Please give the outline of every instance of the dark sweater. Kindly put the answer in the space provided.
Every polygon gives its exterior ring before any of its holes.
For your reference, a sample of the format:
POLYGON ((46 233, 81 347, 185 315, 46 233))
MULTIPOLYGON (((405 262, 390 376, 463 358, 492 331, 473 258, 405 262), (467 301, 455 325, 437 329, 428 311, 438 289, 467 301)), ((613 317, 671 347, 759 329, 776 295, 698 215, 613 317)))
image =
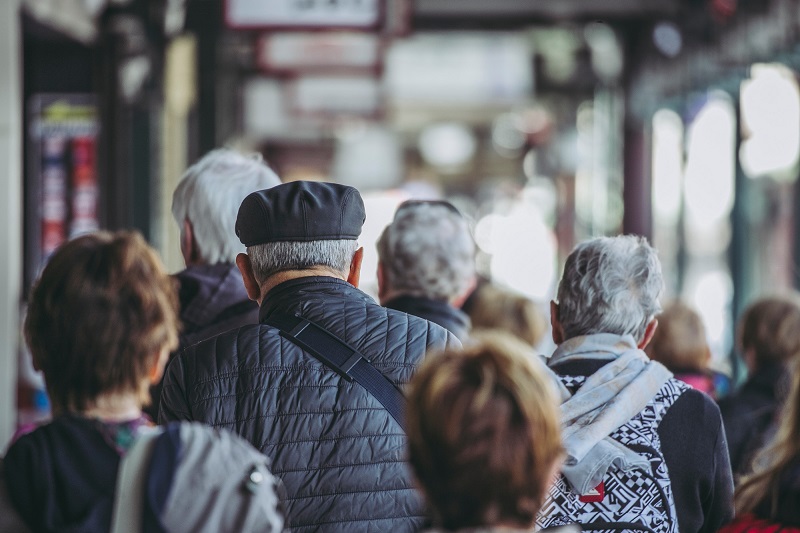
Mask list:
POLYGON ((467 339, 471 326, 469 317, 462 311, 450 305, 449 303, 416 296, 403 295, 386 302, 383 306, 428 320, 443 327, 452 333, 463 342, 467 339))
MULTIPOLYGON (((733 518, 733 484, 725 435, 719 410, 715 403, 704 393, 692 389, 683 393, 669 409, 658 428, 662 451, 668 470, 681 533, 713 533, 733 518)), ((589 376, 606 364, 608 360, 578 360, 564 363, 553 368, 558 374, 573 376, 589 376)))
POLYGON ((132 443, 142 420, 126 423, 106 424, 94 419, 65 415, 19 438, 9 449, 4 461, 4 478, 13 507, 29 527, 36 532, 73 532, 77 533, 108 532, 110 525, 117 474, 122 454, 132 443))
POLYGON ((719 405, 723 418, 730 452, 731 462, 734 474, 738 477, 750 471, 751 462, 755 454, 767 440, 788 389, 788 380, 782 365, 771 365, 763 368, 751 375, 738 391, 720 401, 719 405))
MULTIPOLYGON (((185 348, 224 332, 248 324, 258 323, 258 305, 249 299, 240 274, 236 265, 221 263, 214 265, 194 265, 174 275, 179 284, 180 321, 182 325, 178 349, 170 355, 170 361, 185 348)), ((144 409, 154 420, 158 415, 162 383, 151 386, 151 404, 144 409)))

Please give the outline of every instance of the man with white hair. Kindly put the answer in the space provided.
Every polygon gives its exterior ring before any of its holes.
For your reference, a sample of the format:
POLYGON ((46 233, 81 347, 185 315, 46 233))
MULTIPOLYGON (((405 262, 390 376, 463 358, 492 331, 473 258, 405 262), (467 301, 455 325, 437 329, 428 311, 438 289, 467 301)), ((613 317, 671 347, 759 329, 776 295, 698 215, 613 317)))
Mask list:
POLYGON ((466 221, 454 206, 444 201, 419 201, 411 200, 400 205, 396 211, 394 219, 385 229, 377 242, 379 300, 383 306, 427 319, 444 327, 464 342, 470 330, 469 317, 459 309, 475 285, 475 246, 466 221))
MULTIPOLYGON (((236 255, 244 250, 236 235, 234 226, 238 209, 243 199, 252 192, 280 184, 280 179, 262 160, 259 154, 245 155, 233 150, 224 148, 211 151, 185 171, 173 195, 172 213, 180 229, 180 247, 187 268, 175 275, 179 289, 180 319, 182 324, 178 352, 184 348, 225 331, 244 325, 258 323, 258 306, 249 299, 235 263, 236 255)), ((151 403, 145 410, 150 415, 157 418, 162 384, 151 386, 151 403)))
POLYGON ((187 268, 175 275, 179 282, 180 318, 183 325, 180 348, 193 344, 227 330, 258 321, 258 306, 248 298, 235 262, 236 255, 245 251, 236 235, 234 227, 238 210, 243 199, 252 192, 278 185, 281 179, 261 160, 260 154, 248 156, 229 149, 217 149, 208 153, 185 172, 173 195, 172 213, 180 229, 180 247, 187 268))
POLYGON ((429 350, 439 351, 461 345, 457 339, 440 325, 382 307, 358 288, 363 250, 357 243, 366 216, 363 201, 356 188, 330 183, 295 181, 250 194, 242 203, 237 216, 236 232, 247 251, 236 258, 249 297, 260 304, 259 323, 241 327, 186 348, 167 368, 159 421, 193 420, 239 433, 272 459, 271 470, 286 486, 287 532, 418 531, 425 524, 424 508, 405 462, 404 401, 401 390, 429 350))
POLYGON ((649 360, 642 350, 655 333, 663 280, 657 253, 642 237, 621 236, 595 239, 579 244, 567 258, 556 301, 550 303, 553 340, 558 346, 547 365, 556 373, 562 399, 562 425, 566 457, 561 476, 552 488, 539 519, 540 527, 569 523, 590 524, 601 530, 659 531, 675 533, 715 532, 733 517, 733 483, 725 435, 718 407, 708 396, 673 378, 671 373, 659 363, 649 360))

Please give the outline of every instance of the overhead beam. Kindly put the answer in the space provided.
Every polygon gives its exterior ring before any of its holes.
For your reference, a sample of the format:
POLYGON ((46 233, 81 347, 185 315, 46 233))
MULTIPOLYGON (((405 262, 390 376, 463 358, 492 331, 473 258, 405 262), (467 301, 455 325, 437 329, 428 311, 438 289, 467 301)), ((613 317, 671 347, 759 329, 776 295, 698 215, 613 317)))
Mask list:
POLYGON ((524 18, 529 22, 563 20, 580 20, 596 18, 608 19, 637 18, 651 18, 675 15, 680 9, 681 0, 501 0, 414 0, 414 19, 459 19, 479 17, 483 19, 501 19, 524 18))

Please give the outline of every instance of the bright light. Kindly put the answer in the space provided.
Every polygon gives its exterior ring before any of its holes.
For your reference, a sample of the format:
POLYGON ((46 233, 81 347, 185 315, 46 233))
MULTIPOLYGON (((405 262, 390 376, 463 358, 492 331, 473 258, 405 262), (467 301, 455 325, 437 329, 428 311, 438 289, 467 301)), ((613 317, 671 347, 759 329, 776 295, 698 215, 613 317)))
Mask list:
POLYGON ((418 145, 420 152, 425 161, 434 166, 441 167, 455 167, 465 164, 475 153, 477 142, 472 131, 462 124, 458 123, 440 123, 425 128, 420 135, 418 145))
POLYGON ((653 33, 653 41, 657 48, 666 56, 671 58, 677 56, 680 52, 682 48, 682 39, 681 32, 675 24, 670 22, 660 22, 655 27, 653 33))
POLYGON ((653 116, 653 140, 652 173, 653 182, 652 197, 654 213, 658 222, 671 225, 677 223, 680 215, 682 187, 683 161, 683 139, 684 129, 682 121, 678 114, 669 110, 660 110, 653 116))
POLYGON ((723 267, 701 274, 695 279, 688 291, 690 304, 698 311, 705 325, 708 339, 714 353, 722 353, 728 345, 728 332, 729 308, 733 294, 733 286, 731 278, 727 270, 723 267))
POLYGON ((752 178, 770 176, 792 180, 796 178, 795 168, 800 156, 800 91, 793 72, 782 65, 770 64, 759 64, 751 67, 751 78, 743 82, 741 88, 741 113, 747 139, 742 143, 740 154, 741 164, 746 174, 752 178))
POLYGON ((496 213, 485 216, 477 224, 475 233, 478 246, 485 252, 491 254, 490 268, 492 279, 522 293, 535 300, 542 301, 551 297, 556 275, 556 240, 551 230, 545 223, 537 207, 522 201, 507 214, 496 213))
POLYGON ((362 232, 359 238, 359 245, 364 248, 364 254, 359 287, 373 297, 377 297, 377 268, 378 260, 376 242, 387 225, 392 222, 397 206, 404 201, 409 199, 410 195, 404 191, 396 190, 368 192, 362 194, 365 207, 366 217, 362 232))
POLYGON ((723 220, 729 216, 734 200, 735 158, 735 126, 736 122, 734 110, 729 99, 713 96, 698 114, 688 131, 688 145, 684 187, 685 207, 692 226, 707 227, 723 220))

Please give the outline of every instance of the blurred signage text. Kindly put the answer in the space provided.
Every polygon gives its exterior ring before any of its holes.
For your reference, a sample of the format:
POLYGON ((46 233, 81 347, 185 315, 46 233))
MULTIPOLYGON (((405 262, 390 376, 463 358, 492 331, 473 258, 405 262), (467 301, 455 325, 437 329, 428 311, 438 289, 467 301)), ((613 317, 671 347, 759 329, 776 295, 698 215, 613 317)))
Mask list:
POLYGON ((283 28, 287 29, 320 28, 344 28, 363 29, 376 28, 380 25, 383 13, 382 0, 226 0, 225 9, 226 21, 231 28, 283 28))
POLYGON ((319 32, 282 32, 262 35, 258 43, 258 61, 260 66, 267 71, 288 73, 302 71, 319 71, 323 70, 348 71, 373 71, 380 68, 382 60, 382 47, 380 39, 377 35, 367 33, 319 32))

